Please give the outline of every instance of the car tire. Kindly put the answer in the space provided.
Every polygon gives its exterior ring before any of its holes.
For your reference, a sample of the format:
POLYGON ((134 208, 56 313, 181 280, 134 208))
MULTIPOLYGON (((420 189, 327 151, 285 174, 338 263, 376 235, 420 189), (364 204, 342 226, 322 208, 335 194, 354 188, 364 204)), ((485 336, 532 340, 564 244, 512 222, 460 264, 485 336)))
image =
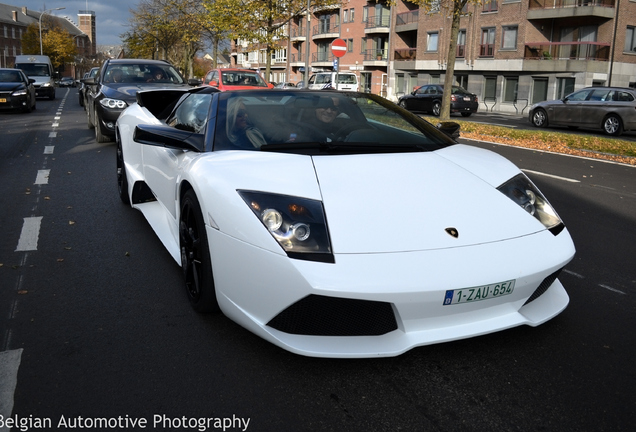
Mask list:
POLYGON ((542 128, 543 127, 547 127, 548 125, 548 120, 547 113, 542 109, 537 109, 532 115, 532 124, 536 127, 542 128))
POLYGON ((85 109, 86 109, 87 119, 87 123, 88 129, 92 129, 95 127, 93 121, 92 123, 91 115, 91 111, 89 106, 86 106, 85 109))
POLYGON ((618 136, 622 134, 623 130, 623 126, 620 117, 614 114, 609 114, 603 121, 603 129, 606 134, 612 136, 618 136))
POLYGON ((125 205, 130 205, 130 199, 128 193, 128 184, 127 177, 124 160, 123 151, 120 139, 117 139, 116 161, 117 173, 117 178, 118 192, 121 200, 125 205))
POLYGON ((210 253, 202 212, 194 190, 189 190, 184 194, 181 204, 181 209, 179 223, 179 237, 181 253, 181 262, 187 295, 194 310, 201 313, 218 312, 219 308, 215 290, 210 253))
POLYGON ((473 112, 463 112, 460 114, 464 117, 470 117, 472 113, 473 112))
POLYGON ((403 108, 405 109, 409 109, 407 107, 407 104, 405 100, 400 100, 398 105, 403 108))
POLYGON ((50 101, 51 100, 54 100, 56 96, 55 91, 54 89, 49 96, 50 101))
POLYGON ((101 120, 98 116, 96 112, 95 115, 95 133, 96 141, 99 143, 103 143, 110 142, 111 138, 103 133, 101 120))
POLYGON ((441 102, 439 101, 434 101, 432 105, 432 114, 435 116, 439 116, 441 112, 441 102))

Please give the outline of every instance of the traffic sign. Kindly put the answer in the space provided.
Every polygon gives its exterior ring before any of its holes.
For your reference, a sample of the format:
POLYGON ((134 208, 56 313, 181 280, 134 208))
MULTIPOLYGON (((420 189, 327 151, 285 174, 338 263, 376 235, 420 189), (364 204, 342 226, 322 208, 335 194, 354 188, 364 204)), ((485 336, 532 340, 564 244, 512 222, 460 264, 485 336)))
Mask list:
POLYGON ((343 57, 345 54, 347 50, 346 42, 342 39, 338 38, 332 42, 331 47, 332 54, 336 57, 343 57))

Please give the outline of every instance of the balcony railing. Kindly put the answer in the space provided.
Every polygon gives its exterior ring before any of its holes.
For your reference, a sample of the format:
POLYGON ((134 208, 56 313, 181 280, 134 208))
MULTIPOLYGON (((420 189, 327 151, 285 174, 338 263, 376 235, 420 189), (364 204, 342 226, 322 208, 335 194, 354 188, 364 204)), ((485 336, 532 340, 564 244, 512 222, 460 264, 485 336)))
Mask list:
POLYGON ((390 23, 390 17, 387 15, 380 16, 369 16, 365 23, 365 29, 378 28, 388 28, 390 23))
POLYGON ((397 61, 405 61, 416 60, 416 53, 417 49, 415 48, 406 48, 402 49, 396 49, 394 52, 394 60, 397 61))
POLYGON ((553 9, 574 7, 593 6, 607 7, 614 8, 615 6, 615 0, 529 0, 529 9, 553 9))
POLYGON ((333 23, 328 21, 326 22, 322 22, 312 28, 312 36, 324 35, 325 34, 339 34, 340 29, 339 28, 339 23, 333 23))
POLYGON ((388 61, 388 50, 378 49, 369 49, 364 52, 364 61, 388 61))
POLYGON ((419 18, 419 9, 407 12, 397 14, 396 19, 396 26, 409 24, 413 23, 417 23, 419 18))
POLYGON ((311 54, 312 62, 332 62, 334 58, 333 54, 330 52, 316 52, 318 53, 313 53, 311 54))
POLYGON ((293 38, 302 37, 306 37, 306 29, 302 27, 295 27, 291 29, 291 33, 290 37, 293 38))
POLYGON ((584 60, 609 61, 610 43, 588 42, 541 42, 543 43, 527 44, 525 46, 524 59, 549 60, 560 60, 564 59, 571 60, 584 60))

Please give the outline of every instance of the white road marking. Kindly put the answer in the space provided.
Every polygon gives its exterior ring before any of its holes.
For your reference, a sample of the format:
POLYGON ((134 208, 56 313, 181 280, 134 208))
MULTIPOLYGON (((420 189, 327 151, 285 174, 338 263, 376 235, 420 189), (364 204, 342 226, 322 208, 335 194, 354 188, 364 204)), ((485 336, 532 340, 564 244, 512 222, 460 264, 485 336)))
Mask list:
MULTIPOLYGON (((21 356, 23 349, 13 350, 0 352, 0 416, 5 419, 10 417, 14 406, 14 396, 17 380, 18 371, 21 360, 21 356)), ((0 430, 4 431, 4 430, 8 431, 9 427, 2 427, 0 430)))
POLYGON ((603 284, 599 284, 599 286, 610 291, 625 295, 626 295, 626 293, 622 291, 608 286, 603 284))
POLYGON ((24 218, 23 226, 16 250, 16 252, 21 251, 28 251, 37 250, 37 246, 42 218, 42 216, 38 217, 32 217, 24 218))
POLYGON ((52 127, 54 128, 59 127, 59 123, 52 123, 52 127))
POLYGON ((43 155, 44 154, 53 154, 54 150, 54 146, 45 146, 43 155))
POLYGON ((563 177, 545 173, 541 172, 524 169, 521 170, 528 173, 531 173, 536 175, 548 177, 568 182, 574 183, 578 183, 581 181, 577 180, 563 177))
POLYGON ((572 271, 570 271, 566 269, 564 269, 563 272, 571 275, 576 277, 580 279, 584 279, 584 276, 579 274, 572 271))
POLYGON ((50 169, 47 169, 43 170, 38 170, 38 172, 34 184, 38 185, 41 184, 48 184, 48 181, 50 173, 50 169))
POLYGON ((49 134, 49 138, 56 138, 57 134, 57 132, 50 132, 49 134))

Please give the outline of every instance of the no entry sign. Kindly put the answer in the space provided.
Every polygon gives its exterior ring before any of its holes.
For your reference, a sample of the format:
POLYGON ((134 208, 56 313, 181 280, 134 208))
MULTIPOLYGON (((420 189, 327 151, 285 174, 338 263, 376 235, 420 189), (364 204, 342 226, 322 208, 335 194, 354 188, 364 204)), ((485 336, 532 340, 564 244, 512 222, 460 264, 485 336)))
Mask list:
POLYGON ((339 58, 344 56, 347 50, 346 42, 342 39, 338 38, 333 41, 331 45, 331 49, 332 53, 334 56, 339 58))

